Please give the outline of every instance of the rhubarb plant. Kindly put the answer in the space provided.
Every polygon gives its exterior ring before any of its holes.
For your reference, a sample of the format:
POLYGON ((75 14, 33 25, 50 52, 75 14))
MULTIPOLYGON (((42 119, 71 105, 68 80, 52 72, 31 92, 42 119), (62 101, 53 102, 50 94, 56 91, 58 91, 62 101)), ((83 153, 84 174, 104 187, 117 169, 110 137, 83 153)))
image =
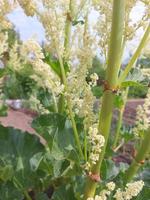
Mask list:
MULTIPOLYGON (((140 177, 140 173, 148 168, 148 155, 150 151, 149 132, 150 128, 149 109, 149 102, 150 98, 149 90, 143 106, 138 107, 136 123, 132 129, 132 139, 131 143, 134 150, 130 162, 117 162, 118 151, 120 143, 119 134, 123 120, 124 109, 128 98, 128 89, 133 86, 148 88, 149 84, 144 82, 145 72, 135 68, 136 61, 141 55, 149 40, 150 31, 149 18, 149 0, 109 0, 105 2, 98 0, 61 0, 57 1, 47 0, 18 0, 14 1, 2 0, 0 4, 0 16, 1 20, 0 29, 0 58, 4 66, 0 71, 1 83, 1 99, 3 99, 3 85, 10 72, 21 74, 25 71, 30 72, 25 75, 34 82, 34 88, 29 99, 33 104, 37 113, 36 117, 31 123, 37 135, 32 135, 13 128, 0 126, 0 194, 0 199, 33 200, 45 200, 49 199, 58 200, 108 200, 112 199, 121 200, 138 199, 140 191, 145 198, 149 198, 148 185, 144 183, 145 179, 140 177), (46 41, 42 48, 34 37, 22 42, 16 41, 10 48, 8 44, 8 31, 12 26, 6 15, 20 5, 27 17, 36 17, 44 28, 46 41), (123 56, 127 42, 132 40, 139 29, 143 29, 143 34, 132 56, 125 67, 123 67, 123 56), (98 54, 103 60, 103 80, 93 69, 93 61, 98 54), (131 17, 133 10, 140 3, 144 10, 141 18, 134 23, 131 17), (120 112, 117 122, 116 134, 113 136, 113 111, 117 107, 120 112), (47 98, 47 107, 43 102, 43 95, 38 100, 36 95, 40 89, 47 98), (94 87, 103 88, 102 95, 98 96, 94 91, 94 87), (94 24, 90 19, 94 12, 95 18, 94 24)), ((149 72, 147 69, 146 78, 149 72)))

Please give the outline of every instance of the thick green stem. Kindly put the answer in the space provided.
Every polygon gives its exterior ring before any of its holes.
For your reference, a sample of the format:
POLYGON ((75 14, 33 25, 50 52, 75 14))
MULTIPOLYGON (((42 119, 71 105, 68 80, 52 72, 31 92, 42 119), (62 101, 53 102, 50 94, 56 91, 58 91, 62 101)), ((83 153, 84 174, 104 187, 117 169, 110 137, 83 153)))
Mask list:
MULTIPOLYGON (((112 27, 110 43, 108 58, 108 64, 106 72, 106 80, 109 86, 110 91, 109 89, 104 92, 102 103, 102 106, 100 114, 99 125, 99 133, 103 135, 105 138, 105 144, 100 155, 99 160, 96 165, 92 167, 92 173, 95 174, 99 175, 100 173, 100 169, 102 161, 104 157, 105 151, 107 144, 108 139, 111 125, 114 96, 113 92, 111 90, 117 87, 118 76, 119 68, 120 70, 121 61, 120 57, 122 56, 123 34, 124 30, 124 24, 125 4, 125 0, 114 0, 113 3, 113 8, 112 27)), ((89 178, 87 178, 86 186, 85 191, 84 198, 85 200, 89 197, 93 197, 94 196, 97 184, 89 178)))
POLYGON ((127 88, 124 95, 122 96, 124 96, 123 99, 123 104, 120 109, 119 111, 119 115, 117 123, 116 133, 114 139, 113 145, 113 149, 115 149, 119 139, 120 134, 120 130, 122 126, 123 117, 124 109, 126 104, 128 93, 128 88, 127 88))
POLYGON ((137 154, 135 158, 132 162, 130 166, 126 172, 125 175, 125 185, 128 181, 129 183, 134 177, 140 167, 141 167, 142 161, 144 161, 146 157, 150 152, 150 128, 145 134, 145 136, 139 149, 137 154))
POLYGON ((150 32, 150 26, 148 23, 148 26, 139 45, 137 49, 129 62, 127 66, 120 76, 119 79, 118 84, 119 82, 119 85, 125 80, 128 74, 132 68, 134 64, 140 55, 144 47, 145 46, 149 36, 150 32))

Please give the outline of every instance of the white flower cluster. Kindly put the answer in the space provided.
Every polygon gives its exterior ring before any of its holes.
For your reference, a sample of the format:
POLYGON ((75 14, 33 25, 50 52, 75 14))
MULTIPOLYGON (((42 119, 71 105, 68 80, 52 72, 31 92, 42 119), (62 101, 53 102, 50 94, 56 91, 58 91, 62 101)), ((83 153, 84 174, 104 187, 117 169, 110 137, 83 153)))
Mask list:
POLYGON ((1 33, 0 31, 0 59, 2 55, 6 50, 7 52, 8 47, 8 43, 7 42, 8 38, 8 34, 6 33, 1 33))
POLYGON ((43 61, 44 55, 41 47, 35 40, 31 39, 29 39, 22 44, 18 44, 16 41, 15 43, 11 49, 10 48, 9 55, 8 66, 12 68, 14 70, 19 72, 25 67, 32 67, 33 73, 29 76, 36 81, 38 87, 43 87, 41 88, 47 89, 51 92, 52 92, 54 96, 56 96, 63 92, 64 88, 64 87, 60 82, 60 80, 58 76, 52 71, 50 66, 43 61))
MULTIPOLYGON (((125 39, 128 40, 132 40, 135 35, 137 30, 141 29, 145 29, 145 28, 148 23, 150 16, 150 10, 149 1, 147 0, 138 0, 140 1, 134 0, 129 0, 131 1, 126 1, 125 20, 125 39), (144 10, 140 17, 136 20, 135 21, 135 17, 131 17, 133 16, 135 6, 139 6, 137 5, 143 6, 143 10, 144 10)), ((96 23, 95 22, 94 28, 97 33, 98 38, 99 42, 100 50, 105 59, 107 58, 108 46, 110 36, 111 28, 112 11, 113 1, 111 0, 104 1, 92 0, 92 4, 95 10, 98 11, 99 15, 99 16, 96 23)))
POLYGON ((0 30, 7 29, 12 27, 12 25, 6 16, 6 15, 12 11, 15 6, 15 1, 11 0, 13 1, 7 0, 0 0, 0 30))
POLYGON ((149 88, 147 95, 147 96, 143 105, 139 105, 137 109, 136 121, 135 126, 133 130, 133 131, 136 136, 140 136, 139 135, 141 131, 142 133, 147 130, 150 126, 150 90, 149 88))
POLYGON ((114 190, 116 186, 114 182, 110 182, 106 184, 106 188, 107 187, 109 191, 114 191, 114 190))
POLYGON ((44 58, 44 55, 43 55, 41 46, 33 39, 28 39, 30 40, 25 41, 21 47, 20 52, 21 56, 28 61, 33 62, 31 61, 42 59, 44 58))
POLYGON ((91 79, 90 85, 93 87, 97 85, 97 82, 99 78, 97 74, 95 73, 94 73, 90 75, 90 79, 91 79))
POLYGON ((14 7, 14 3, 13 1, 5 0, 0 0, 0 58, 2 58, 2 54, 8 50, 8 33, 5 31, 3 31, 12 27, 10 21, 6 18, 8 17, 6 17, 8 13, 12 11, 14 7))
POLYGON ((7 64, 10 68, 11 66, 11 69, 19 72, 22 68, 23 69, 25 63, 23 59, 22 60, 19 54, 19 50, 20 46, 17 41, 16 41, 12 47, 9 51, 9 61, 8 59, 7 64))
POLYGON ((35 41, 31 39, 25 42, 24 42, 21 48, 21 53, 22 57, 28 61, 32 66, 33 69, 35 73, 32 75, 31 76, 37 83, 40 87, 46 88, 48 89, 56 95, 58 95, 63 92, 64 87, 60 82, 59 77, 52 71, 50 66, 43 61, 44 56, 42 50, 41 46, 35 41))
POLYGON ((41 114, 47 114, 50 112, 48 110, 44 108, 44 107, 41 103, 37 98, 38 97, 36 97, 32 95, 31 95, 29 100, 30 106, 30 107, 33 111, 37 111, 41 114))
POLYGON ((35 13, 37 9, 37 6, 34 0, 18 0, 18 1, 20 5, 24 10, 24 11, 27 16, 34 16, 35 13))
POLYGON ((104 200, 106 199, 102 199, 102 197, 98 195, 97 195, 93 198, 94 197, 90 197, 86 200, 104 200))
POLYGON ((63 4, 64 1, 53 1, 49 0, 51 1, 43 1, 44 9, 43 11, 39 11, 38 16, 39 19, 43 26, 45 30, 47 40, 49 43, 49 49, 51 53, 58 56, 58 52, 63 57, 64 52, 64 48, 65 30, 65 25, 68 9, 69 5, 69 1, 68 0, 63 4))
POLYGON ((99 14, 98 20, 94 28, 97 33, 98 37, 98 43, 101 48, 102 49, 100 49, 106 60, 107 55, 109 39, 110 38, 111 26, 112 10, 112 0, 107 0, 109 1, 99 1, 94 8, 97 10, 98 10, 99 14), (105 34, 106 33, 108 34, 105 34))
POLYGON ((114 191, 115 187, 116 186, 114 182, 110 182, 106 184, 107 190, 105 189, 100 192, 100 194, 95 196, 94 198, 90 197, 86 200, 107 200, 107 197, 110 196, 111 192, 114 191))
MULTIPOLYGON (((86 32, 84 29, 81 25, 77 25, 75 32, 76 32, 75 37, 76 45, 74 42, 71 53, 71 58, 70 56, 72 66, 73 66, 70 73, 68 75, 68 82, 69 88, 68 86, 70 97, 71 95, 72 106, 78 115, 78 116, 83 118, 85 119, 86 129, 93 124, 96 120, 96 116, 93 112, 93 106, 96 99, 93 95, 90 85, 88 84, 86 79, 88 72, 88 71, 92 66, 93 59, 95 55, 95 53, 94 49, 96 49, 94 43, 95 45, 94 39, 90 34, 86 28, 86 32), (77 62, 74 65, 73 60, 77 62)), ((93 83, 95 82, 97 81, 93 81, 93 83)))
POLYGON ((128 200, 132 199, 132 198, 137 196, 141 191, 144 185, 144 182, 142 181, 135 181, 137 182, 129 183, 127 184, 125 190, 126 191, 122 191, 119 187, 119 190, 118 188, 114 196, 115 199, 118 200, 128 200))
POLYGON ((149 4, 147 0, 141 0, 139 1, 135 0, 131 0, 126 2, 126 16, 125 21, 126 19, 125 26, 126 24, 125 28, 125 32, 126 36, 125 34, 127 40, 132 40, 135 35, 136 31, 141 28, 142 28, 146 29, 144 28, 146 27, 149 20, 150 14, 149 8, 150 8, 149 4), (135 20, 133 13, 134 13, 134 8, 139 5, 138 4, 141 6, 143 6, 144 10, 140 17, 138 18, 140 19, 135 20))
POLYGON ((91 164, 94 165, 92 164, 96 164, 96 163, 99 159, 99 155, 101 151, 101 148, 104 146, 105 140, 103 135, 102 137, 101 133, 100 135, 97 127, 99 125, 95 124, 89 128, 88 135, 88 140, 91 146, 89 158, 89 160, 86 164, 86 170, 88 170, 89 172, 91 164))
POLYGON ((145 77, 150 79, 150 68, 144 68, 142 69, 141 70, 144 77, 145 75, 145 77))
MULTIPOLYGON (((144 185, 144 182, 142 181, 135 181, 137 182, 129 183, 127 184, 125 190, 126 191, 122 191, 119 187, 116 191, 114 196, 113 196, 115 200, 131 200, 132 198, 137 196, 142 190, 144 185)), ((97 195, 94 197, 90 197, 86 200, 107 200, 107 199, 110 195, 113 190, 114 192, 115 186, 116 186, 114 182, 111 182, 106 185, 107 189, 107 190, 105 189, 101 191, 99 195, 97 195)))

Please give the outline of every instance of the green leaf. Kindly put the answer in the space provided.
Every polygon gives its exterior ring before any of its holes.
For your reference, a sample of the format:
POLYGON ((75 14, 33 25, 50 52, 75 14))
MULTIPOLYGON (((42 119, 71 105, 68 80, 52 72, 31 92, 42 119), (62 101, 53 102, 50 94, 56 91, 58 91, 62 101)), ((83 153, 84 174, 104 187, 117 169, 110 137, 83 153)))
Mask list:
POLYGON ((52 149, 54 137, 58 131, 59 130, 63 130, 65 125, 65 122, 66 118, 64 116, 57 113, 51 113, 47 115, 42 115, 38 117, 32 122, 32 126, 36 131, 38 133, 47 141, 50 151, 52 149))
POLYGON ((144 77, 141 70, 137 68, 134 68, 131 74, 130 72, 126 80, 127 81, 139 81, 140 82, 144 80, 144 77))
POLYGON ((3 104, 4 105, 0 105, 0 116, 7 116, 8 106, 3 104))
POLYGON ((30 160, 30 164, 31 168, 32 171, 36 171, 39 167, 41 162, 42 162, 44 155, 43 157, 43 152, 40 152, 34 155, 33 156, 30 160))
POLYGON ((97 97, 98 98, 100 98, 102 96, 103 92, 103 88, 99 86, 96 86, 92 88, 93 95, 97 97))
POLYGON ((43 126, 43 129, 47 127, 58 127, 59 129, 63 129, 65 125, 65 119, 66 119, 63 115, 56 113, 52 113, 48 114, 42 115, 38 117, 34 120, 32 124, 33 128, 35 128, 38 132, 39 127, 42 128, 43 126))
POLYGON ((150 169, 149 171, 150 167, 150 164, 148 160, 148 164, 149 163, 147 167, 145 165, 147 164, 145 163, 146 164, 142 167, 144 168, 141 168, 140 172, 141 171, 138 175, 138 178, 143 180, 145 185, 146 186, 150 188, 150 169))
POLYGON ((106 178, 106 180, 111 180, 115 178, 119 173, 120 170, 119 167, 118 168, 112 160, 106 160, 104 165, 103 164, 103 169, 104 171, 104 167, 105 165, 106 167, 105 171, 106 169, 106 171, 103 172, 103 176, 107 177, 106 178))
POLYGON ((4 182, 8 182, 6 181, 11 180, 14 174, 14 171, 13 166, 8 164, 9 165, 4 166, 0 166, 0 180, 4 182))
POLYGON ((1 169, 0 172, 0 176, 2 180, 6 182, 8 180, 9 180, 15 176, 23 188, 29 188, 34 186, 39 182, 39 178, 36 173, 33 172, 30 165, 30 159, 36 154, 40 152, 44 152, 45 151, 45 147, 41 144, 38 137, 34 135, 32 135, 26 132, 22 132, 22 131, 11 128, 7 128, 0 125, 0 146, 1 158, 2 162, 0 164, 1 169))
POLYGON ((122 82, 121 86, 122 88, 133 87, 147 87, 147 86, 140 83, 136 81, 124 81, 126 82, 122 82))
MULTIPOLYGON (((58 59, 53 57, 52 56, 51 54, 46 52, 45 55, 45 59, 44 60, 53 70, 60 78, 62 77, 61 72, 61 70, 60 63, 58 59)), ((67 63, 64 63, 64 67, 66 74, 69 70, 69 67, 67 63)))
POLYGON ((68 187, 66 186, 59 187, 54 193, 52 197, 52 200, 76 200, 76 198, 75 198, 73 189, 70 184, 69 186, 68 184, 68 187))
POLYGON ((8 74, 8 70, 5 66, 5 68, 0 68, 0 78, 1 78, 6 75, 8 74))
POLYGON ((71 125, 69 121, 68 120, 67 122, 65 117, 59 114, 55 113, 50 113, 52 114, 41 116, 34 120, 33 125, 37 132, 41 134, 47 141, 49 149, 49 153, 45 154, 41 163, 39 159, 34 163, 40 163, 39 168, 40 169, 48 172, 50 170, 50 174, 51 172, 55 178, 61 176, 65 173, 65 176, 69 176, 73 175, 78 174, 81 172, 79 155, 78 155, 74 141, 73 131, 71 125), (72 169, 68 169, 68 168, 71 164, 72 165, 72 169), (51 166, 50 169, 47 166, 51 166), (65 164, 68 163, 67 165, 65 164))
POLYGON ((38 200, 49 200, 48 196, 47 195, 43 193, 38 193, 40 194, 36 194, 35 199, 38 200))
POLYGON ((115 109, 116 108, 121 109, 124 104, 124 100, 122 96, 118 95, 115 95, 114 102, 115 109))
POLYGON ((0 200, 22 200, 24 197, 21 191, 18 191, 14 186, 12 182, 8 182, 7 184, 0 184, 0 200))
POLYGON ((84 25, 82 24, 86 23, 82 20, 76 20, 72 22, 72 25, 75 26, 78 24, 84 25))

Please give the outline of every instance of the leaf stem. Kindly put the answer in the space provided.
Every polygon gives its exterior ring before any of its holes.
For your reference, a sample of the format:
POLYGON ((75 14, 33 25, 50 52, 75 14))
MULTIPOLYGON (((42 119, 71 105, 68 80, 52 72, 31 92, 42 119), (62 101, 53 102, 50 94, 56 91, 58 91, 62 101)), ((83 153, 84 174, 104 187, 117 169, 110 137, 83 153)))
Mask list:
POLYGON ((150 33, 150 24, 148 24, 147 28, 139 45, 134 54, 129 62, 127 66, 120 76, 118 82, 119 85, 125 80, 128 74, 132 68, 134 64, 140 55, 142 51, 142 50, 144 47, 146 43, 150 33))
POLYGON ((86 162, 87 160, 87 133, 85 129, 84 130, 84 156, 86 162))
POLYGON ((52 94, 54 105, 54 110, 57 114, 58 111, 58 108, 56 98, 54 93, 53 92, 52 90, 52 94))
POLYGON ((149 129, 146 133, 145 131, 145 136, 142 142, 137 154, 135 158, 132 162, 130 166, 126 172, 124 178, 125 179, 124 182, 126 183, 131 181, 139 169, 142 165, 142 163, 141 162, 145 160, 146 156, 150 153, 150 127, 149 129))
POLYGON ((119 115, 117 123, 116 133, 114 138, 113 147, 112 145, 113 149, 115 149, 119 139, 121 126, 122 126, 123 115, 127 99, 128 93, 129 88, 126 88, 126 89, 123 100, 123 104, 119 110, 119 115))

